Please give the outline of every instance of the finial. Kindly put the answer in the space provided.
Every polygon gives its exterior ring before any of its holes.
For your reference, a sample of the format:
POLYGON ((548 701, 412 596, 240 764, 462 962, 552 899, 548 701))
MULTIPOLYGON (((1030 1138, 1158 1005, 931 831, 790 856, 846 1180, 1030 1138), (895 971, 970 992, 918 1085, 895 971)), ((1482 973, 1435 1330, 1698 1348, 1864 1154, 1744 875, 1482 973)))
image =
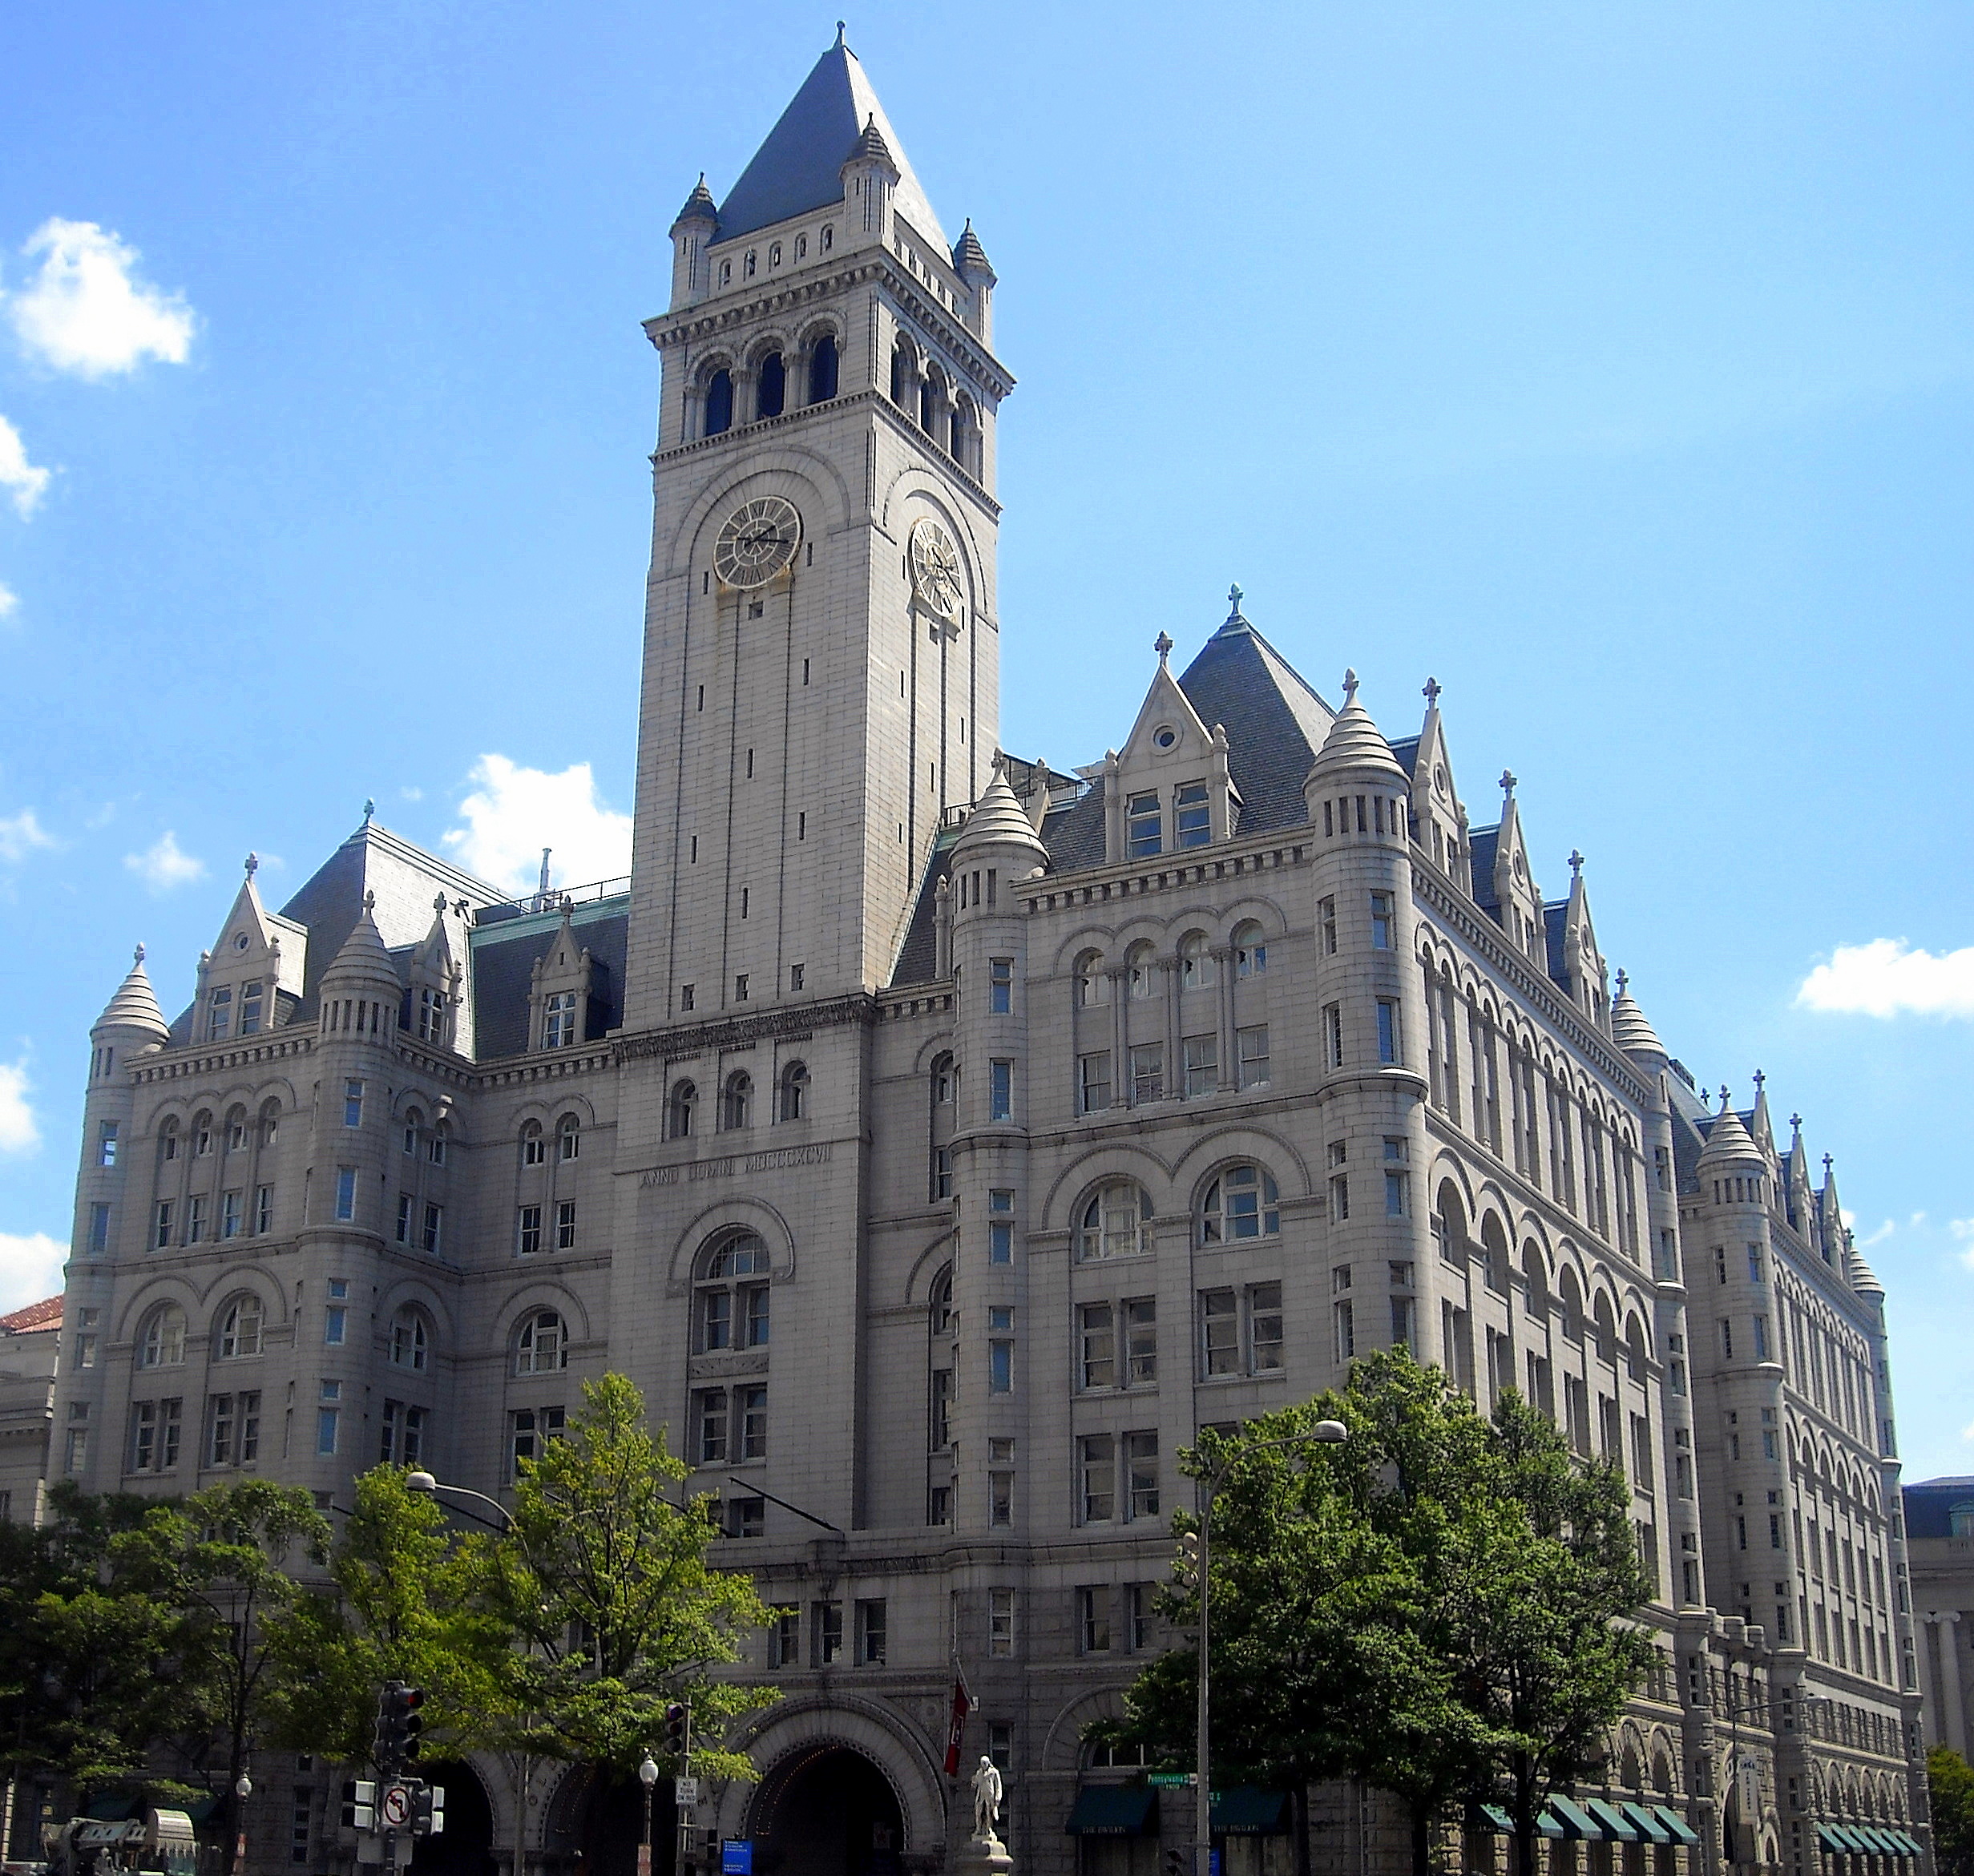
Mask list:
POLYGON ((1241 602, 1244 595, 1243 590, 1237 582, 1230 584, 1228 595, 1230 608, 1229 619, 1241 617, 1240 610, 1241 602))
POLYGON ((1730 1092, 1727 1084, 1722 1083, 1719 1090, 1719 1096, 1722 1105, 1721 1110, 1723 1115, 1727 1110, 1730 1097, 1730 1092))
POLYGON ((1628 974, 1623 967, 1620 967, 1616 974, 1616 986, 1617 994, 1621 997, 1627 994, 1627 988, 1629 981, 1628 974))
POLYGON ((839 18, 836 22, 837 36, 835 44, 837 49, 844 49, 846 46, 846 22, 839 18))
POLYGON ((1429 676, 1426 684, 1423 687, 1422 694, 1426 699, 1430 708, 1436 708, 1438 700, 1442 692, 1442 687, 1435 678, 1429 676))
POLYGON ((1346 668, 1343 680, 1343 688, 1346 708, 1354 703, 1359 682, 1354 668, 1346 668))
POLYGON ((363 902, 364 910, 366 915, 373 914, 377 898, 373 890, 368 890, 365 893, 363 902))
POLYGON ((134 966, 139 966, 143 963, 146 955, 146 946, 140 942, 135 946, 133 958, 134 966))
POLYGON ((446 910, 448 902, 446 894, 442 890, 436 896, 433 904, 433 908, 435 913, 442 917, 446 910))
POLYGON ((244 864, 244 869, 247 878, 251 880, 257 872, 259 862, 256 853, 250 852, 247 857, 244 864))
POLYGON ((1753 1081, 1758 1096, 1761 1092, 1766 1080, 1765 1072, 1758 1070, 1754 1072, 1753 1081))
POLYGON ((374 800, 366 799, 363 810, 363 819, 366 825, 372 820, 375 809, 374 800))
POLYGON ((1799 1113, 1792 1113, 1790 1121, 1793 1133, 1799 1134, 1802 1124, 1802 1118, 1799 1113))
POLYGON ((1511 770, 1504 769, 1499 784, 1506 796, 1512 797, 1519 780, 1511 770))
POLYGON ((1175 642, 1168 633, 1161 630, 1154 642, 1161 668, 1166 666, 1169 653, 1173 648, 1175 642))
POLYGON ((1823 1157, 1822 1163, 1825 1170, 1827 1181, 1833 1164, 1832 1156, 1827 1152, 1823 1157))
POLYGON ((1568 858, 1573 879, 1580 877, 1585 858, 1580 851, 1573 849, 1568 858))

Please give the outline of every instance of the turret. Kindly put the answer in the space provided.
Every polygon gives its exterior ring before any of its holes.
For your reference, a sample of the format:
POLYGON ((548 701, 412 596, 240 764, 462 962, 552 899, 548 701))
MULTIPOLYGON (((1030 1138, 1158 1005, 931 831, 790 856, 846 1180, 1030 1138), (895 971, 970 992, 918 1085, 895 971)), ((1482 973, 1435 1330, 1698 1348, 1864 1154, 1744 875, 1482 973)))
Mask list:
POLYGON ((964 225, 960 239, 951 251, 954 268, 971 290, 972 303, 967 323, 984 345, 992 345, 992 293, 998 279, 969 218, 964 225))
POLYGON ((902 174, 872 113, 844 160, 841 169, 846 225, 854 240, 887 247, 891 244, 891 216, 894 194, 902 174))
POLYGON ((363 910, 321 981, 313 1191, 308 1224, 381 1239, 386 1233, 385 1183, 391 1091, 387 1069, 394 1059, 403 981, 373 920, 374 893, 365 893, 363 910))
POLYGON ((705 251, 718 233, 718 212, 703 172, 669 230, 674 248, 671 308, 674 312, 706 297, 710 276, 705 251))
MULTIPOLYGON (((1358 1273, 1383 1287, 1389 1263, 1410 1264, 1420 1286, 1414 1306, 1427 1315, 1437 1271, 1423 1223, 1431 1211, 1424 1118, 1427 1024, 1415 949, 1407 774, 1358 699, 1356 674, 1345 673, 1345 706, 1333 722, 1303 785, 1315 853, 1311 926, 1317 936, 1318 1000, 1315 1081, 1324 1112, 1332 1269, 1352 1266, 1352 1276, 1332 1281, 1354 1290, 1358 1273)), ((1338 1341, 1362 1353, 1405 1329, 1404 1310, 1354 1309, 1353 1336, 1338 1341)), ((1435 1358, 1436 1320, 1414 1321, 1406 1337, 1424 1359, 1435 1358)), ((1444 1352, 1447 1370, 1472 1386, 1471 1338, 1463 1353, 1444 1352)))

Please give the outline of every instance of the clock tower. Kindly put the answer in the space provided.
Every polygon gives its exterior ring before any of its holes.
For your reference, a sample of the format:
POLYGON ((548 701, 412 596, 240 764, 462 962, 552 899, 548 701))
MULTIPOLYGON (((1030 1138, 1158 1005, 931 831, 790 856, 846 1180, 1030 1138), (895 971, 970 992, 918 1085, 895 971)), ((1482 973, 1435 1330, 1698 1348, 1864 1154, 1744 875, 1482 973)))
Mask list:
POLYGON ((624 1024, 628 1032, 753 1017, 768 1007, 837 998, 888 982, 946 809, 972 801, 987 785, 998 732, 995 466, 997 406, 1013 382, 991 350, 994 274, 970 224, 950 242, 861 66, 838 34, 721 203, 700 181, 674 223, 672 304, 645 328, 664 364, 644 644, 624 1024))

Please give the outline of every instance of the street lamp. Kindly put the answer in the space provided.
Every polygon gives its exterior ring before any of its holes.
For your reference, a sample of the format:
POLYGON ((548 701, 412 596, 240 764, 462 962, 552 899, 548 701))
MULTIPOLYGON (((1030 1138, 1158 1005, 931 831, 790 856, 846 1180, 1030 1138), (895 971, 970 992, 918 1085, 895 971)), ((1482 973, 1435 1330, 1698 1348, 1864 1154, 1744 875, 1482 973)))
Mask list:
POLYGON ((240 1876, 244 1869, 246 1854, 245 1801, 251 1796, 253 1787, 251 1778, 244 1768, 235 1783, 233 1789, 236 1799, 236 1833, 233 1865, 234 1876, 240 1876))
POLYGON ((408 1491, 422 1495, 434 1496, 441 1493, 470 1498, 489 1507, 499 1515, 503 1521, 499 1529, 511 1530, 515 1522, 512 1514, 499 1500, 474 1490, 440 1482, 430 1471, 415 1471, 407 1475, 405 1482, 408 1491))
POLYGON ((1342 1443, 1348 1438, 1348 1429, 1342 1422, 1326 1418, 1308 1430, 1240 1446, 1209 1473, 1202 1483, 1197 1558, 1199 1600, 1197 1690, 1195 1852, 1193 1876, 1211 1876, 1209 1680, 1209 1527, 1214 1495, 1228 1472, 1240 1461, 1262 1450, 1290 1446, 1342 1443))
POLYGON ((651 1876, 653 1832, 653 1802, 655 1786, 660 1776, 659 1768, 648 1749, 637 1769, 637 1776, 644 1792, 644 1834, 639 1855, 639 1876, 651 1876))

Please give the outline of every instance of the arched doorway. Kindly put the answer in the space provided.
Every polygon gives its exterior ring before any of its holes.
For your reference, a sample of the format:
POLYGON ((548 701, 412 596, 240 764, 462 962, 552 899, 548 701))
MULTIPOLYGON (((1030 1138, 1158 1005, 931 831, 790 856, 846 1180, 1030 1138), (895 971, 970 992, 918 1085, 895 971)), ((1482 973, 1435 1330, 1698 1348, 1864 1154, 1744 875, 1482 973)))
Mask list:
POLYGON ((797 1749, 776 1765, 763 1781, 750 1808, 749 1832, 755 1842, 757 1876, 898 1876, 905 1833, 898 1798, 889 1781, 874 1763, 858 1750, 835 1741, 817 1741, 797 1749))
POLYGON ((495 1876, 494 1814, 486 1789, 472 1767, 463 1761, 444 1761, 419 1768, 419 1777, 445 1790, 445 1830, 440 1835, 417 1840, 409 1862, 411 1876, 495 1876))
MULTIPOLYGON (((636 1876, 638 1850, 645 1829, 647 1797, 633 1773, 610 1767, 579 1765, 564 1775, 550 1801, 542 1844, 547 1863, 584 1876, 636 1876)), ((653 1876, 672 1876, 676 1866, 676 1816, 670 1779, 660 1778, 651 1795, 653 1876)))

